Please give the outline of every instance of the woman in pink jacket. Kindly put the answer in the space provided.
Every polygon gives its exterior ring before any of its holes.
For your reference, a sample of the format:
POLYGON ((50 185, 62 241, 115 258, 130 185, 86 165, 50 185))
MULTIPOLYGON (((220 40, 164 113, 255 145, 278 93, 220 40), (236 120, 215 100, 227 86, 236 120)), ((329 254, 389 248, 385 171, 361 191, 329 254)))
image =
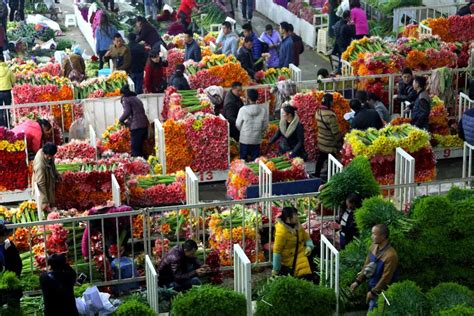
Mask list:
POLYGON ((369 34, 369 30, 367 18, 366 13, 361 7, 360 2, 360 0, 351 0, 350 2, 351 14, 352 21, 353 21, 355 26, 356 32, 356 39, 360 39, 369 34))
POLYGON ((48 120, 43 119, 33 120, 28 119, 23 122, 19 124, 14 128, 12 130, 15 134, 24 133, 26 137, 28 152, 33 155, 41 149, 44 138, 49 135, 52 131, 52 127, 48 120))

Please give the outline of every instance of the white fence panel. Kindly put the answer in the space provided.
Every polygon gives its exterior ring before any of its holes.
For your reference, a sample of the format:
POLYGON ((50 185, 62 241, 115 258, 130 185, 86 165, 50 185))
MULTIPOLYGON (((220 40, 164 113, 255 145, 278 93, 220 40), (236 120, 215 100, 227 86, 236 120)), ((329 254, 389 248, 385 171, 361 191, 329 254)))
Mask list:
POLYGON ((158 274, 152 261, 148 254, 145 257, 145 267, 146 279, 147 299, 150 306, 157 315, 159 315, 159 297, 158 274))
MULTIPOLYGON (((271 197, 272 195, 272 171, 261 161, 259 161, 259 197, 271 197)), ((263 202, 263 214, 271 217, 271 203, 267 202, 263 202)))
POLYGON ((336 316, 339 312, 339 277, 340 269, 339 252, 324 235, 321 235, 320 249, 320 265, 321 279, 322 285, 335 289, 336 299, 336 316))
MULTIPOLYGON (((407 184, 415 182, 415 159, 404 150, 399 147, 396 149, 395 170, 395 185, 400 185, 407 184)), ((395 196, 396 200, 400 203, 402 210, 406 204, 411 202, 414 196, 414 189, 411 187, 399 187, 395 189, 395 196)))
POLYGON ((118 207, 121 205, 120 188, 120 186, 114 174, 113 173, 111 177, 112 187, 112 199, 115 206, 118 207))
POLYGON ((89 124, 89 144, 94 148, 95 152, 95 158, 97 159, 98 152, 97 147, 97 137, 94 129, 92 125, 89 124))
POLYGON ((162 167, 162 174, 166 176, 166 167, 165 136, 164 129, 161 123, 158 119, 154 119, 155 139, 155 154, 162 167))
POLYGON ((199 202, 199 181, 195 174, 190 167, 186 167, 185 169, 186 179, 186 204, 191 205, 198 204, 199 202))
MULTIPOLYGON (((464 141, 463 156, 462 179, 463 178, 468 178, 472 177, 472 158, 474 150, 474 145, 472 145, 464 141)), ((470 187, 470 182, 468 184, 470 187)))
POLYGON ((460 119, 461 121, 462 116, 465 111, 470 109, 474 107, 474 100, 470 100, 469 96, 462 92, 461 91, 459 95, 458 114, 458 123, 460 119))
POLYGON ((38 219, 40 221, 44 220, 43 215, 43 208, 42 210, 43 205, 42 201, 41 201, 39 189, 37 183, 33 183, 34 191, 34 199, 36 203, 37 207, 38 219))
POLYGON ((332 154, 329 154, 328 159, 328 174, 327 179, 329 182, 331 178, 336 174, 342 172, 343 168, 343 167, 342 163, 337 160, 332 154))
POLYGON ((290 64, 289 67, 291 75, 291 79, 295 82, 301 82, 302 80, 302 76, 301 69, 295 65, 294 64, 290 64))
POLYGON ((421 23, 419 25, 419 33, 422 35, 430 35, 431 37, 432 33, 432 29, 429 27, 421 23))
POLYGON ((250 316, 252 315, 252 295, 251 272, 251 263, 249 259, 239 244, 234 244, 234 250, 233 248, 234 256, 234 289, 235 291, 244 295, 246 299, 247 307, 247 315, 250 316))

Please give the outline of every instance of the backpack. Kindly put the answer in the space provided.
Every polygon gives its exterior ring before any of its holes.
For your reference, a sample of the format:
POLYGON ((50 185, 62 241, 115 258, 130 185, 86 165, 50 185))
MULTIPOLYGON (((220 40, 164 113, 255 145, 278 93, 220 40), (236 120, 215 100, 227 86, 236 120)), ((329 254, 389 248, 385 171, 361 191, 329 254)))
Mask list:
POLYGON ((261 44, 261 52, 264 53, 268 53, 270 49, 269 50, 269 45, 265 42, 259 39, 259 40, 261 44))
POLYGON ((304 51, 304 44, 301 37, 295 34, 293 34, 292 37, 294 43, 300 42, 301 43, 299 52, 297 52, 301 55, 304 51))

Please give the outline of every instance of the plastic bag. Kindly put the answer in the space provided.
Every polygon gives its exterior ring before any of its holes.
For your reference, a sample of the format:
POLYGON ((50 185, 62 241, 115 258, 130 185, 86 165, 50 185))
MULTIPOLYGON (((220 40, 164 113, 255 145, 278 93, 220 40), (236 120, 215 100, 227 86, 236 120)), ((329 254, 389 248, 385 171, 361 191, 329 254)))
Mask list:
POLYGON ((83 299, 85 303, 87 312, 98 312, 104 308, 104 306, 99 292, 96 286, 91 287, 87 288, 83 295, 83 299))
POLYGON ((69 137, 72 141, 72 139, 83 140, 88 138, 89 136, 86 122, 84 118, 79 118, 72 123, 69 130, 69 137))

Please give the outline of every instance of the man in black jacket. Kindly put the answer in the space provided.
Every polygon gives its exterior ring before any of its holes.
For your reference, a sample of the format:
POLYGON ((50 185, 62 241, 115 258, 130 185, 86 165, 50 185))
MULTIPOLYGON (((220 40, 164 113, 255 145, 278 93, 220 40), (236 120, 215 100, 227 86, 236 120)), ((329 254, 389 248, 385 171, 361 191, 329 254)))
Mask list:
POLYGON ((147 54, 143 45, 136 42, 136 33, 129 33, 128 36, 129 44, 128 44, 131 55, 131 65, 129 71, 130 77, 134 83, 135 89, 135 93, 139 94, 143 93, 143 88, 144 70, 146 62, 147 54))
POLYGON ((138 42, 145 42, 146 45, 151 47, 152 50, 160 50, 160 46, 164 43, 161 37, 155 27, 148 22, 144 17, 140 16, 136 20, 136 26, 138 30, 138 36, 136 40, 138 42))
POLYGON ((351 122, 351 129, 365 130, 371 128, 379 129, 383 127, 382 121, 379 115, 375 110, 363 107, 361 102, 357 99, 352 99, 350 102, 350 107, 355 113, 354 117, 351 122))
POLYGON ((417 94, 415 90, 414 92, 413 85, 413 74, 411 69, 407 67, 403 69, 402 74, 402 79, 399 81, 398 86, 398 94, 394 95, 394 97, 393 98, 401 102, 403 102, 407 101, 411 103, 415 101, 417 97, 417 94))
MULTIPOLYGON (((14 243, 7 238, 11 233, 7 229, 3 221, 0 221, 0 271, 9 271, 14 272, 19 279, 22 269, 22 261, 20 257, 19 252, 14 243)), ((9 307, 19 308, 20 304, 20 299, 22 296, 22 289, 16 290, 10 293, 10 298, 8 302, 9 307)), ((2 305, 6 302, 0 296, 0 305, 2 305)))
POLYGON ((333 53, 339 57, 339 62, 338 67, 336 72, 340 75, 342 66, 341 57, 343 53, 351 43, 355 35, 355 26, 351 22, 351 16, 350 11, 344 11, 342 18, 334 26, 334 32, 336 39, 336 44, 334 47, 333 53))
POLYGON ((468 4, 462 7, 457 11, 456 15, 461 16, 470 15, 472 13, 471 9, 471 5, 473 5, 474 4, 474 0, 470 0, 468 4))
POLYGON ((236 127, 236 120, 240 109, 243 105, 242 99, 240 98, 242 91, 242 83, 238 82, 234 82, 232 85, 231 91, 227 92, 224 101, 224 117, 228 120, 230 128, 230 136, 238 142, 240 137, 240 133, 236 127))
POLYGON ((237 58, 241 64, 241 65, 247 72, 251 78, 254 78, 255 72, 255 68, 252 51, 253 42, 253 38, 250 36, 246 36, 244 40, 244 42, 243 46, 239 49, 237 54, 237 58))
POLYGON ((289 24, 289 32, 291 37, 293 41, 293 64, 298 67, 299 67, 300 63, 300 59, 299 55, 301 55, 304 51, 304 44, 302 38, 294 32, 294 26, 291 24, 289 24))

